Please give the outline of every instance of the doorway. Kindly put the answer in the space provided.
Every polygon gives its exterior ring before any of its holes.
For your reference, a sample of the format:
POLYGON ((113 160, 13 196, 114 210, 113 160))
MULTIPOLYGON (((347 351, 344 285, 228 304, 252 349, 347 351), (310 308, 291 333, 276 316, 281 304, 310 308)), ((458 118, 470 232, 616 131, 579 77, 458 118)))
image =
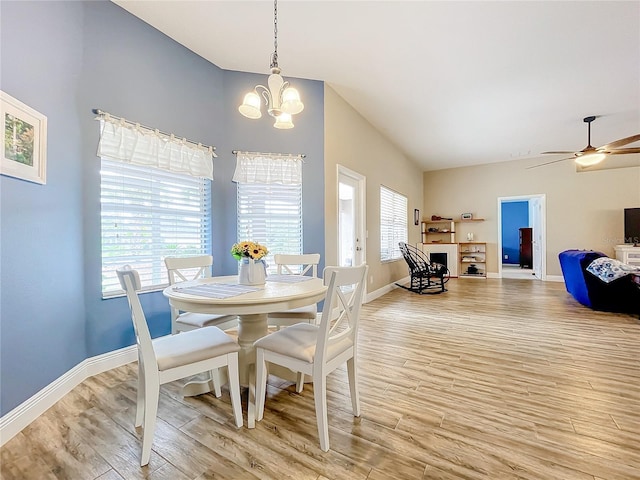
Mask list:
MULTIPOLYGON (((498 277, 503 278, 518 278, 534 280, 546 280, 546 218, 545 195, 527 195, 498 198, 498 254, 499 258, 498 265, 498 277), (530 229, 531 237, 530 247, 531 251, 531 259, 524 264, 519 261, 516 263, 502 263, 509 260, 504 257, 509 255, 509 249, 503 245, 503 234, 507 233, 504 229, 511 228, 503 220, 503 207, 507 204, 511 204, 515 202, 520 203, 524 202, 527 215, 527 224, 521 227, 530 229)), ((518 242, 522 237, 522 232, 518 232, 518 242)))
POLYGON ((364 176, 338 164, 338 261, 339 266, 355 266, 363 264, 366 258, 365 225, 365 199, 366 185, 364 176))

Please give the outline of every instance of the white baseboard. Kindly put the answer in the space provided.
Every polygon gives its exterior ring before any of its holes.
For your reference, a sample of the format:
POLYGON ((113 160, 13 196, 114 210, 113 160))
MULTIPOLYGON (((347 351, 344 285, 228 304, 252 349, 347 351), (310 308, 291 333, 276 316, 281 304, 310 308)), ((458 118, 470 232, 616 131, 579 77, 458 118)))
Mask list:
POLYGON ((395 289, 400 288, 396 283, 404 284, 410 281, 410 277, 408 276, 395 282, 382 287, 372 292, 368 292, 365 296, 364 303, 368 303, 386 294, 395 289))
POLYGON ((134 345, 129 347, 99 355, 85 360, 67 372, 24 402, 0 418, 0 447, 7 442, 36 419, 78 385, 90 377, 137 360, 137 347, 134 345))
POLYGON ((564 277, 561 275, 547 275, 546 277, 546 281, 553 282, 564 282, 564 277))
MULTIPOLYGON (((545 281, 550 282, 564 282, 564 277, 561 275, 547 275, 545 279, 545 281)), ((494 272, 490 272, 487 274, 487 278, 503 278, 498 275, 499 274, 494 272)))

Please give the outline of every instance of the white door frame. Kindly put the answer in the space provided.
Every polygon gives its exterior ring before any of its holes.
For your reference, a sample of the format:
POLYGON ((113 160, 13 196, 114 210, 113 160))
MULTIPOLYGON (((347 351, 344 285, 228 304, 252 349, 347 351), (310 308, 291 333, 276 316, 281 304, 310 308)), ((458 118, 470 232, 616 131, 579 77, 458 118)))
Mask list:
POLYGON ((533 262, 534 269, 538 264, 540 267, 540 272, 534 271, 534 273, 538 279, 545 281, 547 277, 546 270, 546 198, 545 194, 534 194, 530 195, 526 195, 502 197, 497 197, 497 226, 498 230, 497 243, 498 273, 498 277, 502 279, 502 204, 507 202, 536 200, 540 205, 539 218, 530 218, 529 224, 539 226, 537 234, 533 233, 537 239, 540 255, 540 260, 538 263, 535 258, 533 262))
POLYGON ((337 164, 337 178, 336 189, 338 197, 337 205, 338 233, 336 240, 337 244, 336 251, 339 259, 340 251, 340 236, 339 231, 340 227, 339 222, 340 214, 339 189, 340 181, 343 176, 348 177, 357 183, 357 195, 358 195, 355 215, 357 216, 355 235, 359 239, 360 247, 360 251, 354 254, 354 264, 358 265, 357 261, 361 263, 366 263, 366 239, 367 235, 366 224, 366 177, 361 174, 339 164, 337 164))

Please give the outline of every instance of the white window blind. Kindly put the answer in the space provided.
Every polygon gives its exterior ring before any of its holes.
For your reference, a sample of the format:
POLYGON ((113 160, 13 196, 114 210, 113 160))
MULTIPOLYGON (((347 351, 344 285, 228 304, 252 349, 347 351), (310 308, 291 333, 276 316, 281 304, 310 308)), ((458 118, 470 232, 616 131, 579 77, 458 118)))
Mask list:
POLYGON ((403 258, 399 248, 399 242, 407 242, 407 237, 408 225, 407 218, 408 214, 407 209, 407 198, 403 195, 381 185, 380 190, 380 227, 381 235, 380 240, 381 246, 380 257, 381 261, 388 261, 403 258))
POLYGON ((303 254, 302 191, 302 185, 261 184, 249 183, 237 183, 237 241, 249 240, 257 242, 267 247, 270 252, 265 260, 268 265, 268 272, 273 274, 276 270, 272 256, 277 253, 286 254, 303 254))
POLYGON ((169 283, 163 258, 170 255, 198 255, 210 252, 211 184, 210 180, 148 167, 133 165, 103 158, 101 165, 102 293, 104 297, 120 294, 121 290, 114 270, 127 263, 140 272, 143 291, 157 289, 169 283))

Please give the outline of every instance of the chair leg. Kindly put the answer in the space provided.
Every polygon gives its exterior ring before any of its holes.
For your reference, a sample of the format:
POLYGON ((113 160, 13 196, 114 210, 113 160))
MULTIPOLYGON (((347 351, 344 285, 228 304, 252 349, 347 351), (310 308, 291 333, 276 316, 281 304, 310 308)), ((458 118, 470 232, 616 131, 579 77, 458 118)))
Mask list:
POLYGON ((314 398, 319 438, 321 450, 325 452, 329 450, 328 422, 326 396, 326 376, 322 374, 318 376, 319 378, 314 375, 313 381, 314 393, 314 398))
POLYGON ((145 403, 144 412, 145 410, 142 440, 141 466, 145 466, 149 463, 153 439, 155 428, 159 397, 159 384, 156 377, 155 381, 149 379, 146 384, 144 404, 145 403))
POLYGON ((354 416, 359 417, 360 415, 360 407, 358 387, 358 381, 357 364, 355 356, 347 360, 347 368, 351 399, 352 403, 352 407, 354 416))
POLYGON ((211 380, 213 384, 214 393, 217 398, 220 398, 222 394, 221 391, 221 378, 219 369, 210 370, 211 380))
POLYGON ((135 427, 140 427, 143 421, 145 412, 145 404, 144 406, 145 398, 145 386, 144 369, 142 365, 141 359, 139 357, 138 364, 138 377, 136 409, 135 427))
POLYGON ((296 392, 300 394, 303 390, 304 386, 304 381, 305 377, 304 373, 298 371, 297 375, 296 388, 296 392))
POLYGON ((251 429, 255 429, 256 415, 256 364, 249 364, 248 393, 248 398, 247 421, 247 428, 251 429))
POLYGON ((236 425, 239 428, 243 426, 242 406, 241 404, 239 380, 238 355, 237 353, 228 354, 228 364, 229 386, 232 407, 236 425))
POLYGON ((255 402, 256 418, 259 422, 263 418, 266 394, 267 372, 266 363, 264 359, 264 349, 258 348, 256 350, 256 381, 255 402))
POLYGON ((178 312, 172 309, 171 312, 171 334, 174 335, 178 333, 179 333, 177 326, 176 321, 178 314, 178 312))

